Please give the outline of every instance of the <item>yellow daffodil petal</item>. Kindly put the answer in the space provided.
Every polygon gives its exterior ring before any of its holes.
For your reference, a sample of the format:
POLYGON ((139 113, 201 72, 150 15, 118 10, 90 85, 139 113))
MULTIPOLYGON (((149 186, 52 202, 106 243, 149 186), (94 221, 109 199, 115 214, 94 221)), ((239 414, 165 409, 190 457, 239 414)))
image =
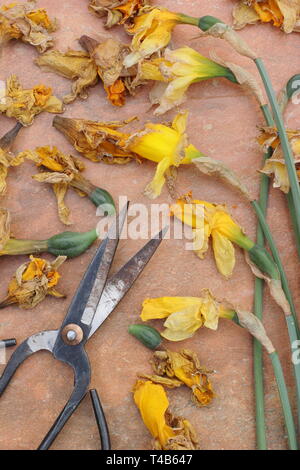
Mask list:
POLYGON ((172 313, 183 310, 189 307, 194 306, 200 307, 202 301, 201 298, 195 297, 159 297, 161 298, 146 299, 143 303, 140 318, 144 321, 155 319, 160 319, 168 317, 172 313))
POLYGON ((175 434, 171 427, 166 424, 165 414, 169 406, 169 402, 164 389, 161 385, 154 384, 150 381, 145 382, 140 380, 136 384, 134 390, 134 400, 141 414, 144 423, 154 438, 158 440, 162 447, 164 447, 169 439, 175 436, 175 434))
POLYGON ((199 306, 195 305, 191 305, 183 310, 172 313, 167 319, 164 324, 165 330, 161 334, 165 339, 172 341, 181 341, 189 338, 203 325, 203 321, 200 312, 199 306))
POLYGON ((161 194, 162 188, 165 182, 165 174, 172 164, 172 162, 170 158, 166 157, 157 164, 155 175, 153 179, 146 187, 143 193, 151 199, 153 199, 157 197, 161 194))
POLYGON ((208 289, 204 289, 202 292, 201 314, 203 318, 203 322, 204 326, 212 330, 216 330, 218 326, 218 322, 220 314, 220 305, 212 295, 208 289))
POLYGON ((233 271, 235 264, 235 253, 233 245, 230 240, 223 235, 217 231, 213 231, 212 234, 214 255, 219 272, 225 277, 228 278, 232 276, 233 271))

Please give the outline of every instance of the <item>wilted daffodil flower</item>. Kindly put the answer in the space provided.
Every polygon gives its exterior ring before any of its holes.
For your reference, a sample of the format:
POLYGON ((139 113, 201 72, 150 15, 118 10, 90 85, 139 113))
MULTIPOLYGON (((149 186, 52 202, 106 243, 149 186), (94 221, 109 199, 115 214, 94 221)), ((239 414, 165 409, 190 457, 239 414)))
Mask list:
POLYGON ((130 20, 140 12, 145 6, 149 5, 149 2, 146 0, 90 0, 89 9, 94 12, 101 17, 106 16, 106 22, 105 26, 109 28, 117 24, 123 24, 127 21, 130 20))
POLYGON ((11 3, 0 7, 0 45, 12 39, 19 39, 36 47, 39 52, 43 52, 53 45, 53 39, 50 34, 57 29, 56 21, 50 20, 45 9, 36 9, 36 0, 22 3, 11 3))
POLYGON ((14 74, 11 77, 7 79, 5 88, 1 94, 0 105, 0 112, 6 114, 6 116, 15 118, 25 126, 32 124, 34 117, 44 111, 51 113, 61 113, 64 111, 62 102, 59 99, 52 95, 52 89, 48 88, 44 85, 39 85, 35 86, 31 89, 23 89, 18 79, 14 74))
MULTIPOLYGON (((273 153, 271 157, 265 161, 264 168, 260 171, 270 176, 274 175, 274 182, 273 184, 274 188, 280 188, 286 195, 290 190, 290 184, 284 156, 277 129, 273 128, 263 128, 260 136, 258 140, 266 151, 270 146, 273 150, 273 153)), ((299 181, 300 181, 300 172, 297 166, 299 167, 300 159, 300 130, 286 130, 293 153, 299 181)))
POLYGON ((18 155, 18 158, 27 159, 34 161, 38 167, 42 167, 51 171, 49 172, 43 171, 32 177, 38 182, 53 184, 53 190, 56 196, 58 205, 58 212, 60 220, 67 225, 71 224, 69 217, 70 211, 66 205, 64 199, 69 187, 72 187, 79 192, 80 195, 87 195, 92 202, 97 206, 101 206, 107 215, 112 215, 116 212, 113 200, 111 196, 106 190, 96 187, 81 174, 85 167, 81 161, 70 155, 65 154, 59 151, 56 147, 51 148, 48 146, 36 148, 35 151, 25 151, 18 155))
POLYGON ((17 166, 22 163, 22 159, 14 156, 10 151, 12 145, 19 131, 23 126, 18 122, 11 131, 7 132, 0 140, 0 196, 3 196, 6 192, 7 185, 6 180, 8 173, 9 168, 13 166, 17 166))
POLYGON ((153 103, 161 105, 155 111, 156 114, 162 114, 175 106, 178 106, 185 101, 185 94, 191 84, 217 77, 224 77, 234 83, 238 83, 236 77, 228 67, 224 67, 213 61, 203 56, 193 49, 188 46, 173 50, 166 49, 163 59, 159 59, 155 58, 141 63, 141 71, 140 76, 141 80, 145 79, 154 80, 165 82, 165 84, 160 83, 150 94, 150 98, 153 103))
POLYGON ((217 57, 213 60, 206 58, 190 47, 185 47, 174 50, 166 49, 162 58, 156 58, 143 61, 139 67, 139 73, 136 80, 137 85, 144 80, 154 80, 158 82, 150 93, 150 102, 161 105, 155 110, 155 114, 162 114, 172 108, 181 104, 186 98, 185 94, 191 84, 217 77, 223 77, 236 84, 240 85, 253 93, 257 99, 260 105, 264 104, 264 98, 261 90, 254 77, 245 69, 240 66, 230 62, 224 61, 217 57))
POLYGON ((224 205, 213 204, 205 201, 195 200, 191 200, 191 193, 178 200, 176 204, 171 205, 171 212, 174 216, 193 229, 194 249, 199 258, 203 258, 208 248, 208 244, 210 237, 212 238, 214 254, 218 269, 223 276, 228 278, 232 275, 235 264, 235 258, 234 243, 246 251, 246 260, 255 276, 262 278, 269 284, 270 292, 274 299, 288 316, 290 313, 290 307, 282 288, 280 276, 277 266, 270 254, 265 248, 256 244, 246 236, 242 229, 232 218, 224 205), (200 206, 204 212, 199 211, 200 206))
POLYGON ((102 161, 106 163, 116 163, 120 164, 127 163, 132 159, 138 158, 131 151, 126 149, 126 143, 130 135, 119 131, 119 129, 136 118, 133 118, 122 121, 100 122, 78 119, 67 118, 56 116, 53 121, 53 126, 58 130, 64 134, 73 145, 75 149, 85 157, 95 162, 102 161))
POLYGON ((0 309, 13 304, 16 304, 25 309, 31 309, 38 305, 48 295, 60 298, 65 296, 58 292, 55 288, 60 278, 60 276, 57 270, 62 264, 66 260, 66 256, 59 256, 53 263, 43 259, 30 256, 31 261, 23 264, 18 268, 8 287, 8 295, 0 304, 0 309))
POLYGON ((125 103, 125 97, 127 92, 134 93, 134 89, 131 84, 134 79, 135 79, 137 71, 135 67, 125 68, 123 64, 124 58, 129 54, 130 50, 129 46, 124 44, 116 39, 111 37, 106 37, 99 42, 87 36, 82 36, 79 40, 80 44, 86 49, 94 62, 97 69, 98 74, 102 81, 109 101, 116 106, 123 106, 125 103))
POLYGON ((238 4, 234 7, 233 13, 234 21, 234 25, 237 30, 248 24, 253 24, 259 21, 266 23, 273 23, 274 26, 282 28, 284 32, 289 33, 293 31, 300 31, 300 0, 239 0, 238 4))
POLYGON ((214 394, 211 383, 208 378, 209 371, 204 367, 201 366, 197 354, 192 351, 187 349, 184 349, 179 352, 165 350, 167 351, 158 351, 154 352, 151 362, 153 370, 156 375, 140 375, 154 382, 169 387, 173 387, 172 383, 174 382, 174 387, 178 387, 178 383, 184 384, 192 390, 193 401, 200 407, 209 405, 214 398, 214 394))
MULTIPOLYGON (((219 302, 212 295, 208 289, 203 289, 201 297, 164 297, 160 298, 146 299, 143 304, 141 316, 143 321, 157 319, 168 318, 164 324, 166 328, 161 335, 170 341, 180 341, 190 338, 201 326, 205 326, 216 331, 218 324, 218 318, 225 318, 233 321, 240 326, 246 329, 267 349, 268 353, 274 352, 274 347, 269 339, 261 322, 253 313, 243 310, 238 307, 232 305, 226 301, 219 302)), ((155 372, 159 375, 165 374, 170 378, 175 377, 191 387, 196 398, 201 402, 201 398, 205 400, 205 396, 208 400, 214 396, 208 381, 204 380, 207 386, 207 395, 202 396, 199 391, 199 395, 195 395, 192 381, 193 379, 193 369, 199 373, 208 373, 200 365, 197 356, 189 351, 184 350, 183 358, 176 355, 179 353, 167 351, 158 351, 154 353, 154 358, 152 362, 155 372), (185 360, 192 361, 189 365, 185 364, 185 360)), ((153 375, 153 382, 160 379, 153 375)))
POLYGON ((66 78, 74 81, 71 93, 67 95, 65 95, 63 99, 64 103, 68 104, 74 101, 78 96, 83 99, 88 98, 88 93, 87 88, 96 84, 98 80, 98 74, 97 67, 95 63, 86 52, 80 51, 69 50, 65 53, 56 50, 52 50, 40 55, 35 61, 36 64, 45 69, 58 74, 66 78))
POLYGON ((97 230, 95 229, 84 233, 70 232, 63 232, 46 240, 28 240, 12 238, 10 232, 10 215, 8 210, 0 207, 0 256, 5 255, 20 255, 36 253, 48 252, 56 256, 66 256, 70 258, 78 256, 86 251, 98 237, 97 230))
POLYGON ((133 52, 124 59, 124 64, 127 68, 139 62, 143 59, 150 57, 151 55, 160 51, 168 45, 171 39, 171 35, 174 28, 177 24, 193 24, 197 26, 197 19, 185 15, 180 13, 175 13, 163 8, 154 7, 148 9, 145 13, 141 12, 141 14, 134 18, 133 24, 127 27, 126 29, 129 34, 133 35, 131 46, 133 52))
POLYGON ((208 289, 204 289, 201 294, 201 297, 164 297, 151 299, 147 299, 143 302, 142 311, 140 316, 143 321, 168 318, 164 323, 165 329, 161 335, 165 338, 172 341, 180 341, 192 337, 196 330, 204 326, 215 331, 218 326, 219 317, 228 318, 232 318, 232 310, 226 308, 214 298, 208 289))
POLYGON ((166 178, 174 179, 174 175, 170 175, 170 170, 184 164, 194 164, 202 173, 219 177, 238 189, 249 198, 247 190, 232 171, 220 162, 204 155, 188 142, 186 130, 187 113, 180 113, 174 119, 171 125, 149 123, 141 130, 132 134, 120 132, 118 129, 134 119, 103 123, 77 119, 72 119, 56 116, 53 121, 53 125, 67 137, 78 151, 88 158, 94 161, 102 160, 107 163, 126 163, 132 159, 138 159, 142 158, 153 161, 157 164, 155 176, 145 189, 145 194, 151 198, 156 198, 160 194, 166 178))
POLYGON ((195 432, 189 421, 183 418, 172 415, 169 409, 169 402, 165 390, 161 385, 152 383, 151 381, 138 380, 134 387, 134 401, 139 410, 144 423, 153 437, 154 441, 153 449, 158 450, 192 450, 197 449, 198 443, 195 432))

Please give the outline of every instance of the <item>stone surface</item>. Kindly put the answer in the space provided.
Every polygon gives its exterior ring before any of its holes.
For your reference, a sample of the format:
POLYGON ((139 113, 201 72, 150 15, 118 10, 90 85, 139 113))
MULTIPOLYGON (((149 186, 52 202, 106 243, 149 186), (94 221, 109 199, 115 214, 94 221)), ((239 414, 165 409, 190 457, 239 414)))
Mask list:
MULTIPOLYGON (((236 250, 237 262, 233 277, 227 282, 217 272, 211 251, 202 262, 190 251, 185 251, 183 240, 166 240, 131 291, 87 346, 92 368, 92 384, 100 393, 110 428, 113 449, 151 449, 151 439, 133 402, 131 390, 138 372, 148 372, 151 353, 127 333, 127 325, 138 322, 142 301, 147 297, 179 295, 198 296, 202 288, 210 288, 216 296, 237 303, 245 309, 252 309, 254 280, 240 251, 236 250)), ((255 449, 254 397, 252 363, 252 341, 248 334, 224 319, 216 332, 202 329, 188 342, 167 345, 174 350, 184 347, 195 349, 204 365, 216 371, 212 378, 217 397, 209 408, 198 409, 191 403, 189 390, 183 388, 169 392, 172 411, 189 419, 197 429, 202 449, 255 449)), ((194 145, 210 156, 221 159, 237 171, 254 194, 258 194, 261 151, 255 139, 258 127, 264 123, 256 101, 241 89, 221 79, 191 86, 184 108, 189 110, 188 132, 194 145)), ((11 385, 0 400, 0 449, 35 449, 70 395, 73 381, 72 373, 68 368, 52 359, 48 353, 40 353, 27 361, 18 371, 11 385)), ((31 162, 10 171, 8 194, 0 203, 11 211, 14 237, 43 239, 66 229, 57 218, 55 198, 50 187, 31 180, 35 170, 31 162)), ((92 246, 83 256, 63 264, 60 290, 67 294, 66 300, 48 298, 31 312, 13 307, 0 311, 0 338, 16 337, 19 343, 29 335, 41 330, 58 328, 65 314, 72 296, 96 248, 92 246)), ((247 27, 240 33, 264 59, 277 92, 300 68, 297 34, 286 35, 268 25, 247 27)), ((132 203, 151 204, 142 194, 143 188, 152 177, 155 167, 149 162, 139 165, 133 162, 125 166, 109 166, 84 160, 86 164, 86 175, 96 184, 109 190, 116 198, 125 194, 132 203)), ((87 0, 40 0, 39 4, 59 19, 60 28, 55 35, 57 48, 79 48, 77 40, 83 33, 94 37, 104 32, 103 21, 87 11, 87 0)), ((180 168, 177 190, 182 193, 192 190, 196 198, 227 204, 233 215, 251 236, 255 237, 255 218, 249 205, 234 191, 215 180, 202 177, 191 168, 180 168)), ((106 101, 103 87, 99 84, 91 90, 87 101, 78 101, 66 107, 65 116, 104 120, 121 119, 138 114, 141 126, 146 120, 154 120, 147 97, 148 89, 143 89, 122 108, 114 108, 106 101)), ((56 95, 60 97, 69 91, 70 81, 42 71, 32 63, 37 54, 33 47, 18 42, 12 42, 2 51, 0 80, 16 72, 25 87, 40 83, 52 86, 56 95)), ((269 219, 299 308, 299 277, 298 262, 284 196, 277 190, 272 190, 269 207, 269 219)), ((100 444, 90 402, 87 397, 55 442, 52 449, 98 449, 100 444)), ((37 117, 33 125, 21 132, 15 143, 14 152, 41 145, 57 145, 62 151, 72 152, 72 146, 51 126, 53 115, 45 113, 37 117)), ((280 355, 292 399, 295 391, 291 370, 288 338, 283 315, 267 293, 265 297, 265 325, 280 355)), ((267 356, 265 365, 268 442, 270 449, 285 449, 287 444, 275 381, 267 356)), ((206 56, 212 50, 224 58, 235 61, 256 74, 255 67, 250 61, 236 56, 227 44, 218 40, 197 38, 199 30, 188 26, 177 26, 173 36, 173 46, 191 45, 206 56)), ((233 2, 221 0, 163 0, 152 2, 195 16, 211 14, 230 22, 233 2)), ((72 211, 73 231, 87 231, 99 221, 91 202, 70 191, 66 199, 72 211)), ((8 282, 18 265, 26 261, 27 257, 1 258, 0 298, 5 295, 8 282)), ((143 244, 144 240, 122 240, 115 261, 115 270, 143 244)), ((287 125, 296 128, 300 115, 300 107, 291 104, 286 114, 287 125)), ((0 135, 12 127, 13 120, 0 116, 0 135)), ((157 202, 172 202, 165 187, 157 202)), ((115 28, 109 32, 125 39, 123 28, 115 28)), ((175 112, 169 112, 162 120, 171 120, 175 112)))

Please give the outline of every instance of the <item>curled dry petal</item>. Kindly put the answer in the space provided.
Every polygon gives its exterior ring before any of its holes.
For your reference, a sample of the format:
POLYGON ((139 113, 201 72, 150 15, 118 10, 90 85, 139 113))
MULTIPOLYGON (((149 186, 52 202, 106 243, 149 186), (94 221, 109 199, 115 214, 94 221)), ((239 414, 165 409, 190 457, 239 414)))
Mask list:
POLYGON ((283 310, 284 314, 288 316, 291 315, 291 311, 290 306, 282 287, 281 281, 277 279, 272 279, 267 275, 262 272, 251 260, 248 253, 245 253, 245 256, 247 263, 250 267, 252 271, 255 276, 266 281, 269 287, 271 295, 279 307, 283 310))
POLYGON ((253 24, 258 21, 267 22, 265 23, 272 22, 274 26, 282 28, 285 33, 290 33, 293 31, 299 31, 298 26, 299 28, 298 22, 300 18, 300 0, 241 0, 234 8, 233 12, 234 22, 234 27, 239 30, 248 24, 253 24))
POLYGON ((211 53, 212 59, 225 67, 227 67, 232 71, 238 82, 241 86, 247 90, 251 91, 257 99, 260 106, 264 105, 265 101, 262 90, 258 83, 256 79, 252 74, 242 67, 236 64, 220 59, 215 53, 211 53))
POLYGON ((34 117, 44 111, 52 113, 63 113, 63 104, 59 99, 52 95, 52 89, 48 88, 44 85, 40 85, 36 86, 31 89, 23 89, 18 79, 14 74, 11 77, 7 79, 6 86, 5 95, 0 102, 0 112, 4 113, 9 117, 15 118, 25 126, 32 124, 34 117))
POLYGON ((81 119, 73 119, 56 116, 53 121, 54 127, 65 135, 75 148, 79 152, 89 159, 96 162, 103 161, 106 163, 126 163, 133 159, 137 158, 133 152, 124 148, 129 135, 117 130, 136 118, 121 121, 103 122, 98 122, 81 119))
MULTIPOLYGON (((151 362, 154 372, 159 376, 166 376, 171 379, 176 379, 180 381, 191 389, 195 403, 200 407, 209 405, 214 397, 212 386, 208 378, 209 371, 204 367, 201 366, 198 356, 192 350, 184 349, 179 352, 169 351, 157 351, 153 354, 153 358, 151 362)), ((154 381, 158 380, 154 376, 154 381)))
POLYGON ((89 9, 94 12, 100 17, 107 16, 106 24, 105 27, 109 28, 117 24, 124 24, 126 21, 131 19, 139 13, 142 8, 149 4, 148 0, 90 0, 89 9))
POLYGON ((256 338, 266 349, 269 354, 274 353, 275 349, 271 341, 267 335, 264 327, 262 323, 253 313, 237 309, 236 312, 240 325, 244 328, 248 330, 250 334, 256 338))
POLYGON ((36 1, 29 1, 26 3, 13 3, 0 7, 0 42, 12 39, 19 39, 36 47, 39 52, 43 52, 53 46, 53 39, 50 33, 54 32, 57 28, 56 20, 52 21, 49 18, 45 9, 35 9, 36 1))
POLYGON ((66 78, 74 81, 72 88, 72 92, 63 98, 64 103, 68 104, 74 101, 78 96, 83 99, 88 98, 88 88, 95 85, 98 80, 98 72, 97 67, 93 59, 91 59, 88 53, 80 51, 69 50, 65 53, 55 50, 53 50, 39 56, 35 61, 36 64, 48 70, 56 73, 66 78))
POLYGON ((191 161, 197 168, 201 173, 219 178, 232 186, 236 188, 249 200, 253 200, 247 188, 241 181, 236 174, 236 173, 229 168, 222 162, 211 158, 206 156, 202 156, 191 161))
POLYGON ((63 295, 56 291, 55 287, 59 280, 60 276, 57 270, 66 259, 66 256, 59 256, 52 264, 43 259, 30 257, 31 261, 20 266, 16 272, 8 287, 8 294, 4 301, 0 303, 0 309, 12 304, 16 304, 25 309, 33 308, 41 302, 48 294, 57 297, 64 297, 63 295))
POLYGON ((229 26, 223 23, 216 23, 204 33, 201 34, 201 36, 210 36, 226 40, 239 54, 247 57, 253 60, 257 58, 257 54, 251 50, 247 43, 229 26))

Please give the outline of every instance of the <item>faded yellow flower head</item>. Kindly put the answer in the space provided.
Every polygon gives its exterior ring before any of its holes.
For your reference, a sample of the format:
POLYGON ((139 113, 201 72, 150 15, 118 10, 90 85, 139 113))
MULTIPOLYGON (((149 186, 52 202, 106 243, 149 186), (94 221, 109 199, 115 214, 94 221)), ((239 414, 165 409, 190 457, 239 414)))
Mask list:
MULTIPOLYGON (((278 133, 276 128, 263 128, 258 141, 266 152, 270 146, 273 150, 272 157, 267 159, 261 172, 274 177, 273 186, 275 188, 280 188, 286 195, 290 190, 290 184, 283 151, 281 145, 278 133)), ((300 160, 300 130, 295 130, 295 131, 287 129, 287 133, 293 153, 294 159, 296 166, 299 183, 300 181, 300 166, 299 168, 300 160)))
POLYGON ((8 287, 8 295, 0 304, 0 308, 3 308, 13 304, 16 304, 22 308, 27 309, 33 308, 41 302, 48 295, 56 297, 64 297, 64 295, 60 294, 55 288, 59 280, 60 276, 57 270, 66 259, 66 256, 61 256, 51 263, 43 259, 30 256, 31 261, 20 266, 16 272, 8 287))
POLYGON ((127 21, 135 17, 145 6, 150 3, 146 0, 90 0, 89 9, 94 12, 101 17, 106 16, 106 27, 109 28, 117 24, 123 24, 127 21))
POLYGON ((128 33, 133 35, 131 46, 133 52, 125 58, 124 63, 125 67, 130 67, 135 64, 157 52, 165 48, 169 43, 171 39, 171 35, 175 25, 182 22, 182 14, 170 12, 166 9, 154 7, 145 13, 141 14, 134 19, 133 25, 126 28, 128 33))
POLYGON ((156 351, 153 355, 151 362, 154 371, 157 375, 153 376, 149 375, 146 376, 155 383, 159 383, 172 388, 172 381, 175 381, 175 387, 178 381, 190 388, 192 392, 193 400, 197 406, 201 407, 209 405, 215 396, 213 390, 212 385, 208 377, 208 375, 212 372, 201 366, 197 354, 192 351, 187 349, 184 349, 178 352, 168 350, 164 351, 156 351), (171 385, 165 381, 166 376, 171 383, 171 385))
POLYGON ((232 275, 235 264, 235 253, 233 243, 235 243, 247 250, 253 247, 254 243, 246 237, 241 227, 232 219, 225 206, 211 203, 206 201, 194 200, 189 196, 188 200, 184 197, 178 200, 176 204, 171 205, 171 212, 174 216, 193 229, 194 249, 199 258, 203 258, 208 249, 209 239, 212 238, 214 254, 218 269, 223 276, 228 278, 232 275), (203 216, 201 211, 199 212, 200 207, 204 211, 203 216))
POLYGON ((179 417, 173 416, 168 409, 169 403, 166 393, 163 387, 150 381, 146 381, 138 380, 135 385, 134 390, 134 401, 139 410, 144 423, 154 439, 154 444, 153 448, 157 450, 193 450, 197 448, 198 442, 194 429, 187 419, 179 417))
POLYGON ((3 98, 1 99, 0 106, 0 112, 6 114, 6 116, 15 118, 25 126, 32 124, 34 117, 44 111, 52 113, 62 113, 64 109, 62 103, 59 99, 52 95, 52 89, 47 87, 44 85, 39 85, 35 86, 31 89, 23 89, 18 79, 14 74, 6 80, 6 87, 3 98))
POLYGON ((247 24, 252 24, 258 21, 265 23, 272 23, 274 26, 282 28, 284 32, 289 33, 293 31, 300 31, 300 0, 239 0, 238 4, 234 8, 233 12, 234 22, 235 29, 243 28, 247 24))
POLYGON ((201 297, 166 297, 147 299, 143 302, 141 316, 142 321, 167 318, 164 324, 165 330, 160 334, 166 339, 172 341, 181 341, 193 336, 198 329, 204 326, 215 331, 218 326, 219 317, 228 317, 232 316, 232 311, 225 308, 221 303, 216 300, 208 289, 204 289, 201 293, 201 297))
POLYGON ((56 21, 50 20, 45 9, 35 9, 36 2, 35 0, 22 3, 11 3, 0 7, 0 44, 11 39, 19 39, 36 47, 39 52, 43 52, 53 45, 53 37, 49 34, 57 29, 56 21))

